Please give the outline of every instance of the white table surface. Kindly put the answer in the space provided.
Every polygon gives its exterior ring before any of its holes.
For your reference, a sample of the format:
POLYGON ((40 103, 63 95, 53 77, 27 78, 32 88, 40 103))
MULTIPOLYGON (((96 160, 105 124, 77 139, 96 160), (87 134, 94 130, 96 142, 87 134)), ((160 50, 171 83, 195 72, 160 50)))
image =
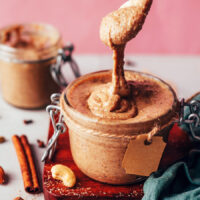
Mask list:
MULTIPOLYGON (((0 164, 4 169, 9 178, 7 185, 0 185, 0 200, 11 200, 18 196, 20 196, 26 200, 40 200, 44 199, 43 194, 35 195, 31 195, 25 192, 24 193, 24 188, 19 165, 11 139, 12 134, 26 134, 33 148, 33 150, 36 156, 36 163, 39 169, 40 177, 42 177, 42 164, 40 161, 44 149, 39 149, 35 140, 40 139, 46 142, 49 121, 48 120, 48 115, 45 110, 32 111, 17 109, 5 103, 0 94, 0 136, 5 136, 7 140, 6 142, 0 145, 0 164), (23 125, 23 119, 30 119, 34 120, 34 123, 29 125, 23 125)), ((200 90, 200 57, 196 56, 154 56, 130 55, 125 59, 134 62, 134 66, 126 67, 126 69, 130 69, 138 71, 145 71, 157 75, 172 85, 175 89, 179 98, 187 98, 200 90)), ((111 55, 106 56, 94 55, 81 55, 77 56, 74 56, 81 70, 82 74, 98 70, 111 69, 112 65, 112 59, 111 55)))

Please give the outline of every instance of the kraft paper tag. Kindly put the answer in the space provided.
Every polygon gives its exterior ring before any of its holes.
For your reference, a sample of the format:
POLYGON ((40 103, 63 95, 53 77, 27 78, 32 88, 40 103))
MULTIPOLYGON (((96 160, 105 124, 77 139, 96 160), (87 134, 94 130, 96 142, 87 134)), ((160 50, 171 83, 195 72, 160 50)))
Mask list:
POLYGON ((152 143, 148 145, 145 145, 144 142, 147 138, 148 134, 144 134, 139 136, 135 139, 131 140, 126 150, 124 158, 122 162, 122 166, 125 170, 127 174, 132 174, 144 176, 148 176, 153 172, 157 170, 164 150, 166 145, 163 140, 162 137, 156 136, 155 135, 152 139, 152 143))

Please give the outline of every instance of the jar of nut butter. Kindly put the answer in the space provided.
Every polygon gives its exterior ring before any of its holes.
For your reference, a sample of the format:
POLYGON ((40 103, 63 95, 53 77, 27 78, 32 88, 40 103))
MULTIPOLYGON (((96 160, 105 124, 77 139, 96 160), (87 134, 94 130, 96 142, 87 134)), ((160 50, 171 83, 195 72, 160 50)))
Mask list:
MULTIPOLYGON (((103 90, 111 83, 112 71, 100 71, 83 76, 77 79, 69 85, 62 93, 59 103, 64 120, 68 127, 70 142, 70 146, 73 158, 80 170, 90 177, 101 182, 113 184, 127 184, 134 183, 144 178, 135 174, 130 174, 126 173, 122 164, 124 156, 130 142, 137 139, 137 137, 146 134, 151 134, 153 129, 158 134, 163 135, 166 133, 177 116, 176 112, 178 105, 178 101, 175 93, 171 86, 160 79, 149 74, 131 71, 125 71, 125 77, 129 84, 133 84, 135 93, 132 93, 130 99, 126 99, 129 103, 134 99, 138 111, 131 118, 130 115, 132 111, 131 105, 121 113, 121 109, 126 104, 121 104, 117 111, 107 112, 103 110, 102 102, 100 98, 105 99, 103 103, 106 103, 106 91, 103 90), (101 109, 97 110, 100 105, 101 109), (97 95, 93 98, 96 93, 97 95)), ((138 162, 135 160, 134 165, 138 162)))
POLYGON ((7 102, 17 107, 28 109, 42 108, 49 103, 49 98, 51 94, 59 90, 58 84, 54 81, 50 71, 51 66, 56 62, 58 54, 58 50, 62 48, 62 41, 61 36, 57 29, 56 29, 50 25, 44 24, 19 24, 17 25, 11 25, 0 30, 0 79, 2 96, 7 102))

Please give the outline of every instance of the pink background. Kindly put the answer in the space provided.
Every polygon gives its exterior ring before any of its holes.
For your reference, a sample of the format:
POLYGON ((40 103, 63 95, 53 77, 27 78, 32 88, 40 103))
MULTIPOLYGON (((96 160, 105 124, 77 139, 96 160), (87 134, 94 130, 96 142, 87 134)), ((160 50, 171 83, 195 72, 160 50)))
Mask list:
MULTIPOLYGON (((76 46, 76 53, 107 53, 111 51, 99 40, 99 25, 102 17, 113 10, 118 8, 126 0, 31 0, 0 0, 0 27, 13 23, 22 22, 44 22, 52 24, 58 28, 62 34, 65 41, 72 41, 76 46)), ((144 26, 143 29, 136 38, 127 44, 127 53, 149 53, 153 54, 157 53, 180 54, 196 54, 200 53, 200 0, 154 0, 152 8, 144 26)))

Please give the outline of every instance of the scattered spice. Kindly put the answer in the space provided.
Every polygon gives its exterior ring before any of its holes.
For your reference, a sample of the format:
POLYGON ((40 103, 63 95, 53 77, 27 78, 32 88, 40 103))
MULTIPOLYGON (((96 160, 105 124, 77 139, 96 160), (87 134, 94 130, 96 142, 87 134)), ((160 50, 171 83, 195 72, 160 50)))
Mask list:
POLYGON ((126 66, 131 67, 135 67, 136 65, 136 63, 135 62, 130 60, 126 60, 125 63, 126 66))
POLYGON ((23 123, 27 125, 30 124, 34 123, 33 122, 33 120, 23 120, 23 123))
POLYGON ((4 143, 5 141, 5 137, 1 136, 0 137, 0 143, 4 143))
POLYGON ((24 200, 24 199, 20 197, 17 197, 13 200, 24 200))
POLYGON ((39 148, 44 148, 45 146, 44 142, 38 139, 37 142, 39 148))
POLYGON ((6 183, 5 182, 5 173, 2 167, 0 167, 0 184, 6 183))

